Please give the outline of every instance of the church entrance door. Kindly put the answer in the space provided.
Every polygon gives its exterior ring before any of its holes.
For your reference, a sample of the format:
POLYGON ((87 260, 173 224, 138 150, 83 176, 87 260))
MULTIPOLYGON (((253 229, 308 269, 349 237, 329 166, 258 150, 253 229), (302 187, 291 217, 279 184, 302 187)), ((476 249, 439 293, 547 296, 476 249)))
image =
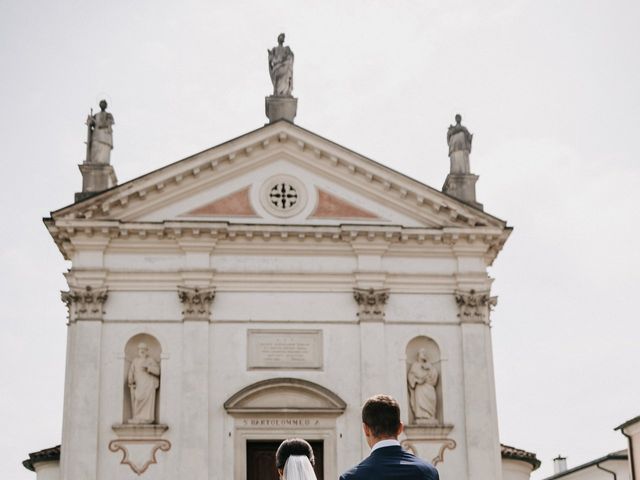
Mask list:
MULTIPOLYGON (((275 465, 275 457, 276 451, 282 440, 247 440, 246 448, 247 460, 246 470, 247 474, 247 480, 279 480, 278 474, 275 465)), ((313 449, 315 457, 315 472, 318 480, 323 480, 323 466, 324 462, 323 453, 323 440, 313 441, 308 441, 313 449)))

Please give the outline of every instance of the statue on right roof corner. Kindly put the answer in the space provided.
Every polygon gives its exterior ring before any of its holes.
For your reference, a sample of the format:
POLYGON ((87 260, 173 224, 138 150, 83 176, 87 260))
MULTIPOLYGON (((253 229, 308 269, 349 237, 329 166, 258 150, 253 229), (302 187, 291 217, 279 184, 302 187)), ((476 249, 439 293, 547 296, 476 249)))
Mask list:
POLYGON ((451 161, 451 173, 460 174, 470 174, 469 155, 471 148, 473 136, 461 123, 462 116, 459 114, 455 115, 456 125, 450 125, 447 132, 447 141, 449 148, 449 154, 451 161))

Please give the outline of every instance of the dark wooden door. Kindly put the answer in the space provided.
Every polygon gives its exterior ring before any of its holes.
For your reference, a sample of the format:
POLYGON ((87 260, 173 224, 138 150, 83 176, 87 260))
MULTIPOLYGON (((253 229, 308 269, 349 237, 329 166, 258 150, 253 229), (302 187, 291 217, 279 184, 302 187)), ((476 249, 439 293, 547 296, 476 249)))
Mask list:
MULTIPOLYGON (((275 453, 282 440, 248 440, 246 445, 247 457, 247 463, 246 467, 247 475, 247 480, 279 480, 278 474, 275 465, 275 453)), ((314 469, 318 480, 323 480, 323 441, 308 441, 313 448, 315 459, 315 465, 314 469)))

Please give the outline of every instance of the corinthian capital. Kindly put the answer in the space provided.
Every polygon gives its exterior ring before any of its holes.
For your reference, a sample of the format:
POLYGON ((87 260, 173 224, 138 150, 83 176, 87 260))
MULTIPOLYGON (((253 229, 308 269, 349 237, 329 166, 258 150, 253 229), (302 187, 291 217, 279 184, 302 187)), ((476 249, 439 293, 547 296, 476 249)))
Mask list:
POLYGON ((78 320, 102 320, 104 312, 103 306, 108 296, 106 287, 102 288, 94 288, 90 286, 82 287, 73 287, 68 291, 61 291, 61 300, 67 305, 69 314, 69 321, 74 322, 78 320))
POLYGON ((389 296, 389 289, 378 289, 370 288, 368 289, 354 288, 354 298, 359 307, 358 317, 360 321, 384 321, 385 314, 384 309, 389 296))
POLYGON ((196 320, 210 320, 211 312, 211 305, 215 295, 215 288, 205 288, 178 286, 178 295, 180 300, 183 305, 183 319, 196 320))
POLYGON ((477 292, 472 289, 468 292, 463 292, 459 291, 455 293, 455 299, 459 309, 458 316, 462 322, 472 322, 489 324, 489 313, 493 307, 497 305, 497 296, 490 296, 489 292, 477 292))

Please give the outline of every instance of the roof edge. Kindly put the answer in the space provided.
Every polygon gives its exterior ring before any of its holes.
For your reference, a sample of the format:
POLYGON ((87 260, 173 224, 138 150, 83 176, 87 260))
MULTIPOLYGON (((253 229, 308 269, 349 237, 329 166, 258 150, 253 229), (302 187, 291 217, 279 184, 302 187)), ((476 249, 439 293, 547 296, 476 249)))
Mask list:
POLYGON ((606 461, 613 460, 628 460, 628 454, 626 450, 622 450, 620 451, 613 452, 604 456, 583 464, 577 466, 562 472, 553 475, 549 477, 544 478, 543 480, 553 480, 561 478, 567 475, 572 474, 579 471, 601 463, 606 461))
POLYGON ((518 448, 503 444, 500 444, 501 448, 501 457, 504 459, 510 459, 524 462, 529 464, 533 467, 532 470, 533 471, 539 468, 541 464, 541 462, 537 457, 535 453, 526 451, 518 448))
POLYGON ((60 461, 61 445, 58 445, 53 447, 48 448, 35 452, 29 453, 29 458, 23 461, 22 464, 25 468, 31 471, 35 472, 35 464, 43 462, 54 461, 60 461))

